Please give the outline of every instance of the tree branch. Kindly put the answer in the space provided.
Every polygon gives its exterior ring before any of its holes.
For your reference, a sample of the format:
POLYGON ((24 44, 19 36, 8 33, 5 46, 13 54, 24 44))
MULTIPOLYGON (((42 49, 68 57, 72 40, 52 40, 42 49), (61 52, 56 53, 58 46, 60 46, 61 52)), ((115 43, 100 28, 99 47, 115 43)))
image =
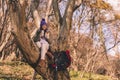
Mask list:
POLYGON ((45 19, 47 23, 48 21, 48 15, 49 15, 52 3, 52 0, 49 0, 47 9, 45 19))
POLYGON ((58 4, 58 0, 53 0, 52 4, 53 2, 53 9, 55 14, 56 20, 58 22, 56 22, 58 26, 59 23, 62 24, 62 19, 59 8, 58 4))
POLYGON ((39 54, 39 52, 34 43, 31 39, 28 33, 26 22, 25 9, 26 7, 24 3, 22 5, 24 6, 19 6, 19 4, 15 3, 17 6, 16 5, 17 10, 14 11, 14 9, 15 5, 11 5, 10 3, 10 16, 12 23, 13 29, 12 33, 14 36, 16 40, 16 42, 23 54, 26 59, 31 66, 33 67, 33 64, 36 63, 37 59, 38 61, 39 56, 38 52, 39 54))
MULTIPOLYGON (((33 2, 32 2, 30 7, 33 17, 35 21, 35 26, 36 24, 37 30, 40 26, 39 27, 40 23, 39 20, 40 22, 40 17, 38 12, 37 9, 37 5, 35 1, 33 2)), ((38 2, 38 4, 39 4, 39 3, 38 2)))
MULTIPOLYGON (((7 34, 5 39, 3 43, 2 44, 1 46, 0 44, 0 52, 1 52, 7 43, 11 35, 11 34, 10 30, 7 34)), ((8 29, 12 28, 10 27, 10 25, 8 29)))
POLYGON ((106 50, 110 50, 120 43, 120 41, 117 42, 111 47, 106 50))
POLYGON ((67 26, 67 30, 70 30, 71 28, 72 17, 75 3, 75 0, 69 0, 69 1, 66 8, 65 13, 63 17, 64 19, 62 20, 66 20, 62 22, 66 22, 67 26))
POLYGON ((2 38, 3 29, 4 30, 7 17, 8 12, 8 8, 5 12, 4 20, 2 26, 2 28, 0 34, 0 42, 2 38))
POLYGON ((37 8, 39 4, 39 1, 41 0, 34 0, 36 1, 32 1, 30 7, 30 9, 32 13, 34 20, 36 28, 35 29, 32 33, 31 35, 31 39, 35 34, 38 29, 39 29, 40 25, 40 18, 39 14, 37 10, 37 8))
POLYGON ((82 0, 79 0, 75 1, 75 3, 74 10, 72 11, 74 11, 79 8, 82 2, 82 0))
POLYGON ((9 41, 3 49, 3 50, 9 47, 15 43, 15 39, 13 39, 9 41))

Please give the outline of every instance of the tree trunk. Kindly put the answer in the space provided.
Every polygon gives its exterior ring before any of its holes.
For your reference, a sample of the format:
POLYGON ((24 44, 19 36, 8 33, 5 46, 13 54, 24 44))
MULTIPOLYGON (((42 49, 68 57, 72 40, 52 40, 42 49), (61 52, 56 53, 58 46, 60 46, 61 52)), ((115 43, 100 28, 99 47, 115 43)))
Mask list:
MULTIPOLYGON (((49 78, 51 80, 57 80, 53 78, 55 78, 54 70, 51 70, 46 67, 45 69, 47 70, 43 70, 40 66, 41 66, 39 62, 40 62, 40 57, 39 53, 40 53, 38 49, 35 44, 31 38, 30 34, 29 34, 26 22, 26 14, 25 16, 26 3, 24 2, 20 5, 16 2, 10 2, 10 15, 12 27, 12 34, 14 35, 16 42, 17 46, 18 46, 27 62, 31 67, 35 69, 36 72, 42 76, 44 80, 47 80, 49 78), (46 74, 45 71, 48 70, 48 71, 46 74)), ((57 79, 60 80, 70 80, 70 78, 69 74, 67 70, 63 71, 59 71, 57 72, 58 74, 57 79)))
POLYGON ((72 21, 73 12, 78 8, 79 8, 80 4, 81 4, 81 0, 80 1, 76 1, 79 3, 75 5, 75 1, 77 0, 68 0, 68 2, 67 6, 65 10, 65 12, 62 18, 62 16, 61 16, 57 1, 59 0, 53 0, 53 7, 55 15, 58 28, 58 50, 61 50, 59 51, 64 50, 65 50, 69 48, 69 39, 71 27, 72 21))
MULTIPOLYGON (((28 29, 26 23, 26 15, 25 10, 27 5, 26 1, 22 0, 18 1, 20 2, 20 4, 16 1, 9 0, 10 4, 10 16, 12 24, 13 30, 12 28, 12 33, 14 36, 16 40, 16 42, 22 53, 25 58, 30 66, 34 68, 36 71, 37 72, 45 79, 49 78, 47 76, 47 75, 51 75, 52 77, 49 79, 53 80, 53 77, 55 77, 54 72, 53 70, 50 70, 50 73, 46 74, 45 73, 41 68, 39 62, 40 57, 39 53, 40 53, 38 49, 35 44, 31 38, 34 34, 34 33, 30 35, 28 31, 28 29)), ((76 8, 74 10, 75 4, 75 0, 68 0, 68 2, 65 12, 64 16, 62 18, 61 16, 58 5, 58 0, 53 0, 53 7, 56 19, 56 21, 58 28, 58 48, 61 52, 61 50, 65 50, 68 49, 69 44, 68 46, 69 33, 71 28, 72 18, 73 13, 76 8)), ((37 28, 39 28, 39 23, 40 19, 38 13, 36 9, 38 5, 37 3, 39 3, 39 0, 34 0, 31 4, 31 11, 33 12, 33 16, 35 20, 35 25, 36 23, 37 28)), ((60 80, 70 80, 69 72, 66 70, 64 71, 59 71, 57 72, 58 76, 57 79, 60 80)), ((46 13, 46 18, 47 20, 48 13, 46 13)), ((52 1, 50 1, 49 4, 50 7, 52 1)), ((48 69, 46 68, 45 68, 46 70, 48 69)), ((48 9, 50 9, 49 7, 48 9)), ((35 30, 34 32, 36 32, 35 30)))
POLYGON ((28 31, 26 23, 26 19, 25 12, 26 5, 24 2, 21 6, 20 8, 20 6, 16 1, 15 5, 16 4, 15 6, 13 2, 11 2, 10 7, 10 15, 13 28, 12 34, 13 34, 16 40, 16 42, 22 53, 27 62, 31 67, 35 69, 36 72, 40 74, 43 78, 43 79, 47 79, 45 72, 44 73, 40 66, 39 61, 40 57, 39 55, 39 51, 38 49, 31 38, 28 31))

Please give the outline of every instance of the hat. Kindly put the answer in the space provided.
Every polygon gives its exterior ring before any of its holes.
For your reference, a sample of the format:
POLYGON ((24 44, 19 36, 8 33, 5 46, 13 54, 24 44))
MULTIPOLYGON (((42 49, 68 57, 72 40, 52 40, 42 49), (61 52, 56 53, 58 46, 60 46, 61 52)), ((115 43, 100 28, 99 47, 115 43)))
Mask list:
POLYGON ((47 24, 44 18, 42 18, 40 25, 41 28, 43 25, 47 25, 47 24))

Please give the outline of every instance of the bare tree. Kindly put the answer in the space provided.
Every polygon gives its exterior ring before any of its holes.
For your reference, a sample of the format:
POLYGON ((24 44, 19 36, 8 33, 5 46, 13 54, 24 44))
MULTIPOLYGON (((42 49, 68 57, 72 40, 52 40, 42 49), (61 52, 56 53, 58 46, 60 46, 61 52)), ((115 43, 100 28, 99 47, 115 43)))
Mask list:
MULTIPOLYGON (((48 75, 50 74, 46 74, 44 70, 41 69, 39 62, 40 57, 39 55, 39 51, 35 44, 31 38, 31 37, 28 30, 26 22, 26 13, 25 11, 28 4, 27 5, 27 1, 22 1, 24 0, 17 1, 9 0, 10 13, 11 23, 13 27, 12 28, 12 33, 14 36, 16 40, 16 42, 20 49, 23 55, 27 61, 29 65, 35 69, 37 73, 39 73, 43 78, 44 79, 48 79, 47 75, 48 75), (22 37, 23 36, 25 37, 22 37)), ((67 49, 67 43, 68 43, 67 41, 69 36, 69 32, 71 28, 72 17, 74 10, 75 0, 69 0, 63 18, 61 17, 60 12, 58 7, 58 3, 57 0, 53 0, 53 7, 56 17, 57 23, 59 27, 59 38, 58 36, 59 48, 60 50, 64 50, 67 49)), ((38 1, 39 2, 38 0, 35 0, 34 4, 32 6, 33 15, 35 19, 36 26, 38 27, 39 21, 37 10, 35 10, 37 7, 38 6, 36 2, 38 1)), ((69 80, 70 78, 68 73, 67 70, 66 71, 62 71, 63 74, 60 74, 60 78, 57 79, 60 79, 69 80)), ((58 72, 58 74, 60 73, 62 72, 58 72)))

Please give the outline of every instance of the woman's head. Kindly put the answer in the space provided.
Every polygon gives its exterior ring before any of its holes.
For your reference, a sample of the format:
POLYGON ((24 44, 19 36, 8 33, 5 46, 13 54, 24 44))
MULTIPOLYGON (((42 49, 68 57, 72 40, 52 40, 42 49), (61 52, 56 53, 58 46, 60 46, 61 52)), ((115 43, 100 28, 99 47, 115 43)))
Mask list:
POLYGON ((47 29, 47 22, 46 24, 44 17, 41 21, 40 25, 40 29, 45 30, 47 29))

